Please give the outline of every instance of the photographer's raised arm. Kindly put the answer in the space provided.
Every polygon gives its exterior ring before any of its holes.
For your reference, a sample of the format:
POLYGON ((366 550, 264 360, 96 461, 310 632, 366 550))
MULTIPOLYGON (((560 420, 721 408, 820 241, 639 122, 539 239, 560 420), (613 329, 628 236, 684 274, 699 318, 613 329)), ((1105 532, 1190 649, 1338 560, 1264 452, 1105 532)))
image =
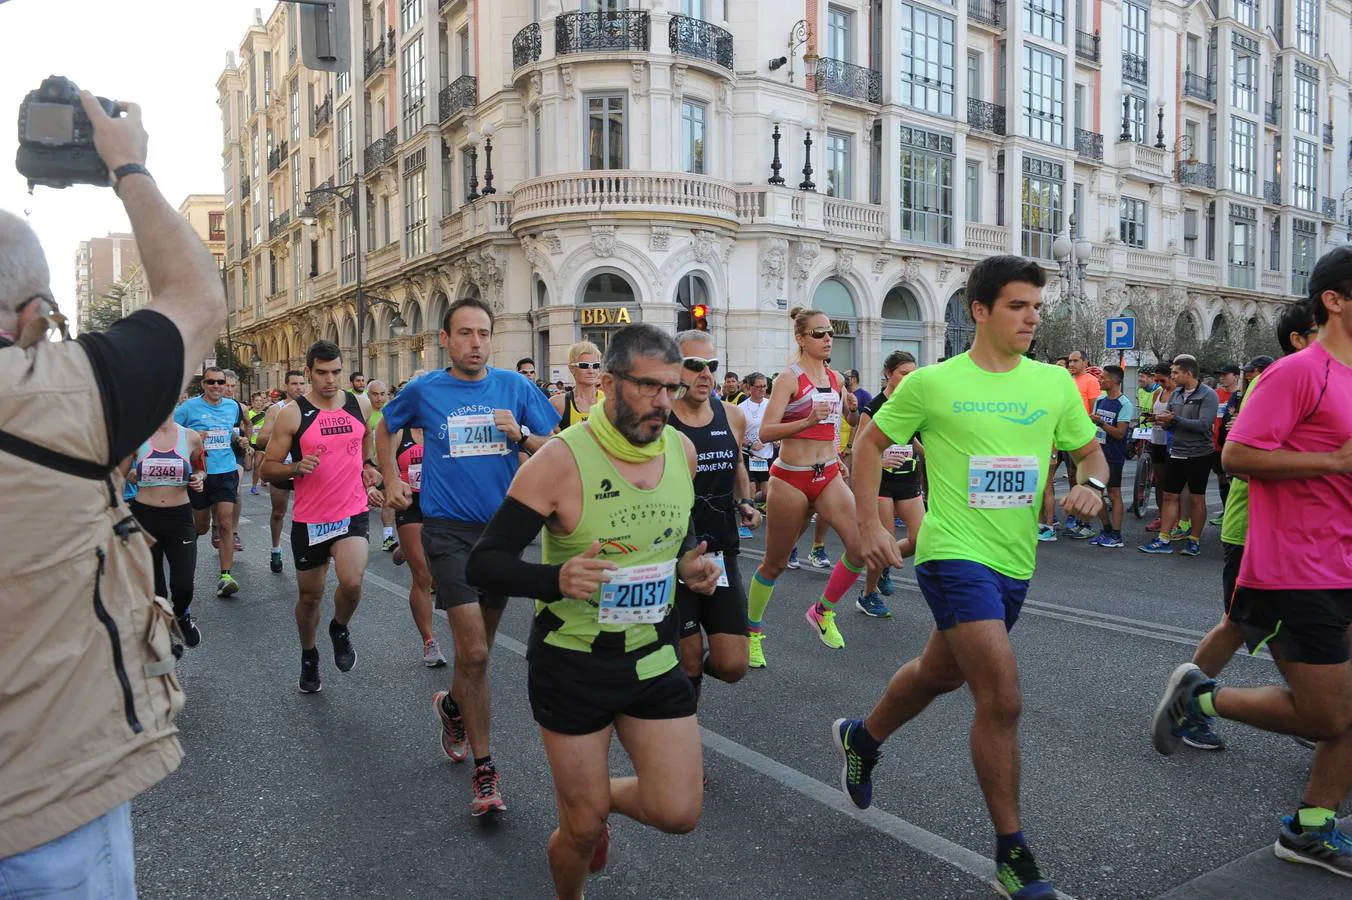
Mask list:
MULTIPOLYGON (((175 324, 183 338, 186 369, 210 354, 217 335, 226 323, 226 306, 220 275, 215 262, 190 224, 170 206, 149 176, 129 173, 116 187, 129 217, 153 300, 148 308, 162 314, 175 324)), ((81 102, 93 125, 95 146, 110 173, 127 164, 146 164, 148 137, 142 125, 140 108, 132 103, 120 103, 126 113, 122 118, 110 118, 90 92, 81 92, 81 102)), ((187 371, 178 375, 186 386, 187 371)))

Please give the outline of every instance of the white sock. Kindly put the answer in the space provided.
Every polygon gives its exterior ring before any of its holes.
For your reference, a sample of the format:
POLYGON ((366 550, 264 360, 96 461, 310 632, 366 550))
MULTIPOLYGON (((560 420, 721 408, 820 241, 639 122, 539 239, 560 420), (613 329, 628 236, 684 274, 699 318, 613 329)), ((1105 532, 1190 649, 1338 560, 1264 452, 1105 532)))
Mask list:
POLYGON ((387 539, 392 538, 394 534, 394 529, 391 525, 384 528, 383 536, 387 539))
POLYGON ((272 546, 272 552, 277 553, 281 553, 281 547, 280 543, 272 546))

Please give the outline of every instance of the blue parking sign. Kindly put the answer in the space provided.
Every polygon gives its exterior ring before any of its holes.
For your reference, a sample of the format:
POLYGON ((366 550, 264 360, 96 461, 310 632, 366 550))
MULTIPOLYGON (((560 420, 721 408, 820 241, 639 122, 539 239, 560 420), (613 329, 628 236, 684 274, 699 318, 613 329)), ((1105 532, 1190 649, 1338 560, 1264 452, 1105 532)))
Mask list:
POLYGON ((1135 319, 1131 317, 1119 317, 1106 319, 1106 328, 1105 349, 1122 351, 1135 349, 1135 319))

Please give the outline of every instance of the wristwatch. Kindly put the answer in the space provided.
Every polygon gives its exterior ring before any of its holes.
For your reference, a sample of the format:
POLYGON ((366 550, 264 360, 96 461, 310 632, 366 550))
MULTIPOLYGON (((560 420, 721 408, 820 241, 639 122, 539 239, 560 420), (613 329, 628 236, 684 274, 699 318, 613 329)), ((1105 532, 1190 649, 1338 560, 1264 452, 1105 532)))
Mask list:
POLYGON ((521 437, 518 443, 523 443, 531 437, 532 437, 532 433, 528 426, 523 424, 519 426, 521 437))
POLYGON ((111 179, 114 192, 120 196, 119 188, 121 180, 129 175, 136 174, 144 175, 153 179, 146 167, 137 163, 130 163, 117 167, 111 174, 111 179))
POLYGON ((1084 484, 1095 489, 1102 495, 1106 495, 1108 488, 1103 482, 1091 476, 1087 478, 1084 484))

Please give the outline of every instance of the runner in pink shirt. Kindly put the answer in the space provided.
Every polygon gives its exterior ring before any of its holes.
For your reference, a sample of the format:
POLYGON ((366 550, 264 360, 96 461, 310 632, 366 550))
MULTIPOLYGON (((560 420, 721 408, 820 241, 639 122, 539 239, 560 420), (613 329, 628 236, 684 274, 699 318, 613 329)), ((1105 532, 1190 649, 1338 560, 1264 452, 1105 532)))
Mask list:
POLYGON ((1229 617, 1240 627, 1251 650, 1270 648, 1286 687, 1242 688, 1219 686, 1192 663, 1181 665, 1172 675, 1152 723, 1155 748, 1166 756, 1178 748, 1178 724, 1216 715, 1268 730, 1318 740, 1308 784, 1297 810, 1284 818, 1273 850, 1280 859, 1314 865, 1352 879, 1352 839, 1337 826, 1336 811, 1352 788, 1352 666, 1349 662, 1349 628, 1352 624, 1352 393, 1352 247, 1338 247, 1321 258, 1309 279, 1315 322, 1321 328, 1318 342, 1269 366, 1253 390, 1222 451, 1226 471, 1249 480, 1251 525, 1229 617))
POLYGON ((311 389, 276 418, 263 467, 263 478, 271 484, 294 478, 295 497, 290 535, 299 592, 296 615, 302 651, 300 689, 304 694, 321 691, 316 637, 330 558, 335 564, 338 584, 334 597, 334 615, 328 626, 337 669, 348 673, 357 662, 347 626, 359 602, 368 553, 368 507, 383 504, 383 498, 375 486, 380 478, 373 461, 374 445, 365 423, 371 412, 367 398, 339 389, 342 364, 339 347, 328 341, 318 341, 309 348, 305 375, 311 389))

